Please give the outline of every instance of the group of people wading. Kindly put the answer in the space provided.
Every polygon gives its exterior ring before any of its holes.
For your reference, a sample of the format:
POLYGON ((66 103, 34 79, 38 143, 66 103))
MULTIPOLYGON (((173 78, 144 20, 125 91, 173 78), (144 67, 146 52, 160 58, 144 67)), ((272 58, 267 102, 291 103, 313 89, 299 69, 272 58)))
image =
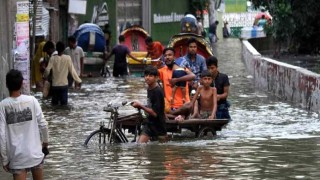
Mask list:
POLYGON ((82 80, 80 79, 83 75, 83 69, 84 53, 81 47, 77 46, 76 38, 73 36, 68 37, 68 38, 68 46, 66 47, 64 43, 60 41, 55 44, 51 41, 42 41, 39 45, 35 57, 33 58, 32 69, 32 81, 36 86, 36 90, 43 91, 44 98, 52 97, 51 101, 52 105, 68 105, 68 89, 73 88, 80 89, 82 80))

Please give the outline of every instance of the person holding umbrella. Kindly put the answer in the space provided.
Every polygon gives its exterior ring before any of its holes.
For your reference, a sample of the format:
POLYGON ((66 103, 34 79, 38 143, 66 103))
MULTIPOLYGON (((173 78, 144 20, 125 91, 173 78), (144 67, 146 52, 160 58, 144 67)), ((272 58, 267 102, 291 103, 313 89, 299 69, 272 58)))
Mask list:
POLYGON ((267 21, 264 14, 263 16, 262 14, 262 18, 258 20, 258 21, 257 25, 260 27, 264 27, 266 25, 267 21))
POLYGON ((265 17, 263 18, 267 21, 265 22, 269 22, 272 18, 269 13, 266 13, 264 9, 262 10, 261 11, 261 12, 256 15, 255 18, 254 25, 257 26, 260 19, 262 19, 263 15, 265 17))

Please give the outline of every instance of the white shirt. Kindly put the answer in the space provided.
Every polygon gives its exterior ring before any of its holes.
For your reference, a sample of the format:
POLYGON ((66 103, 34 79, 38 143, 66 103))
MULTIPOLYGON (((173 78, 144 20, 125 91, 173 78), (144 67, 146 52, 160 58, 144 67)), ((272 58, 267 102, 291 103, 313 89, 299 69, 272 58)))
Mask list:
POLYGON ((44 117, 40 106, 37 100, 33 96, 21 95, 15 98, 9 97, 0 102, 0 157, 3 167, 9 163, 9 169, 18 169, 29 168, 38 165, 42 162, 44 155, 42 152, 42 145, 40 131, 41 128, 42 138, 42 142, 48 142, 48 132, 47 123, 44 117))
POLYGON ((78 76, 80 76, 81 70, 81 65, 80 60, 83 56, 84 58, 84 53, 82 48, 78 46, 77 45, 75 49, 70 49, 72 48, 68 47, 65 49, 65 54, 70 56, 72 60, 73 64, 74 67, 76 71, 78 76))
POLYGON ((74 67, 72 63, 71 57, 68 55, 66 55, 62 54, 61 56, 57 55, 55 55, 51 56, 49 61, 48 65, 45 70, 45 77, 47 77, 50 73, 51 68, 52 70, 52 86, 56 86, 54 87, 61 86, 66 86, 68 85, 68 81, 67 77, 69 72, 73 78, 77 83, 81 83, 82 81, 77 74, 74 67))

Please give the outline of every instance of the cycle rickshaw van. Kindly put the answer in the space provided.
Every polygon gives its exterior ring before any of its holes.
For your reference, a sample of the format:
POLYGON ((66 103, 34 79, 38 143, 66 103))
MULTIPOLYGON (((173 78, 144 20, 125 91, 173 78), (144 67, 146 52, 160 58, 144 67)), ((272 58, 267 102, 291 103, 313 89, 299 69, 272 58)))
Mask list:
MULTIPOLYGON (((131 104, 123 101, 120 105, 116 105, 110 104, 103 110, 110 114, 107 125, 102 121, 100 124, 98 129, 89 134, 86 139, 84 145, 89 147, 90 146, 98 146, 115 143, 121 143, 136 142, 136 138, 141 132, 141 128, 146 121, 147 120, 145 115, 141 109, 137 109, 137 112, 127 115, 121 115, 119 112, 119 108, 126 105, 131 104)), ((171 136, 174 141, 174 134, 181 133, 183 128, 184 129, 188 130, 195 134, 194 138, 211 138, 211 139, 215 136, 217 131, 221 131, 223 127, 229 123, 229 119, 189 119, 182 121, 170 120, 166 120, 166 128, 169 136, 171 132, 171 136)))

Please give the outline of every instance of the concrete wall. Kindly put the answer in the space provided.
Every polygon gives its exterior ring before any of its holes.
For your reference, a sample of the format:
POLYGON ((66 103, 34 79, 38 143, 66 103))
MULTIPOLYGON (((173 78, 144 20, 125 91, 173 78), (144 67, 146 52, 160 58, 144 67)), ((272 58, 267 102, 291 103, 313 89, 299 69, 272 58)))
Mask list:
POLYGON ((300 67, 294 66, 267 58, 261 56, 256 50, 247 40, 242 42, 243 48, 242 46, 243 57, 248 71, 253 77, 255 86, 260 89, 267 91, 281 98, 286 101, 295 103, 305 109, 310 110, 316 112, 320 112, 320 75, 300 67))
POLYGON ((12 50, 14 38, 13 33, 13 29, 15 20, 16 10, 16 0, 0 0, 1 7, 0 8, 0 62, 0 101, 9 95, 5 83, 5 78, 6 74, 9 70, 9 69, 13 68, 13 61, 12 50))

